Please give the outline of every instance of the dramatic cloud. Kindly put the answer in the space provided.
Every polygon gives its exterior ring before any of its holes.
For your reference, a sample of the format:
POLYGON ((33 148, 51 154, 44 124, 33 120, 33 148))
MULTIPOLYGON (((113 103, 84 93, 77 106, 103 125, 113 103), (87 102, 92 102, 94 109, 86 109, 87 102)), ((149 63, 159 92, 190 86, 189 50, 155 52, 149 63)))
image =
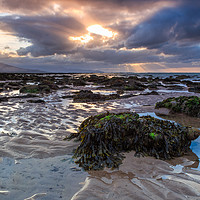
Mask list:
POLYGON ((138 63, 144 63, 148 62, 149 63, 154 62, 158 62, 162 60, 163 58, 162 56, 156 55, 152 52, 144 50, 137 51, 133 51, 119 50, 120 51, 112 50, 97 51, 93 50, 85 50, 83 49, 79 51, 83 57, 90 60, 99 61, 111 64, 138 63))
MULTIPOLYGON (((122 10, 126 9, 131 11, 136 10, 136 11, 141 10, 148 8, 149 10, 149 6, 154 6, 154 4, 162 4, 171 3, 171 1, 169 0, 161 0, 163 1, 157 0, 139 0, 141 1, 135 0, 75 0, 71 1, 65 0, 17 0, 0 0, 1 6, 1 7, 5 9, 6 8, 10 10, 10 11, 23 10, 32 10, 45 9, 49 7, 47 6, 56 5, 54 4, 60 5, 65 8, 79 8, 80 10, 80 6, 85 7, 89 10, 95 9, 97 12, 96 8, 102 9, 105 10, 107 9, 122 10)), ((108 10, 111 12, 112 14, 112 10, 108 10)))
POLYGON ((65 16, 44 16, 46 17, 33 16, 29 17, 25 16, 7 16, 0 18, 1 21, 0 26, 9 31, 20 38, 25 39, 32 43, 32 45, 25 48, 21 48, 17 51, 19 55, 25 55, 29 53, 33 56, 41 56, 52 55, 56 53, 59 54, 65 54, 74 50, 75 46, 73 42, 68 39, 69 35, 73 34, 77 34, 84 33, 85 29, 83 25, 73 18, 65 16))
POLYGON ((153 71, 174 70, 175 65, 178 69, 182 66, 186 69, 191 66, 195 69, 199 67, 200 59, 200 1, 196 0, 178 0, 176 1, 166 0, 75 0, 71 1, 59 0, 0 0, 0 38, 5 38, 0 40, 0 54, 3 59, 9 62, 15 62, 22 66, 27 65, 32 68, 31 62, 39 67, 47 69, 47 64, 52 71, 54 66, 60 66, 60 69, 74 67, 78 69, 82 67, 98 70, 112 71, 126 69, 136 71, 140 70, 153 71), (11 48, 4 48, 7 46, 11 48))
POLYGON ((171 8, 162 10, 157 13, 151 18, 133 28, 131 35, 126 42, 126 46, 129 48, 145 47, 152 48, 156 48, 166 44, 167 43, 176 41, 181 42, 187 41, 194 42, 200 42, 200 14, 199 10, 200 8, 195 5, 187 5, 177 8, 171 8))

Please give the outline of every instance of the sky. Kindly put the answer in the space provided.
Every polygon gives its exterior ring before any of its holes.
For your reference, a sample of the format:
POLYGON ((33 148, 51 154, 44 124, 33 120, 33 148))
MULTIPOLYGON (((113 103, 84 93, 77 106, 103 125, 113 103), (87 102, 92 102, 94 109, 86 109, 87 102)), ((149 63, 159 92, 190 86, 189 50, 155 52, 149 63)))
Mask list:
POLYGON ((28 69, 38 69, 43 71, 56 72, 70 72, 74 71, 79 72, 99 71, 104 72, 200 72, 200 0, 0 0, 0 62, 28 69))

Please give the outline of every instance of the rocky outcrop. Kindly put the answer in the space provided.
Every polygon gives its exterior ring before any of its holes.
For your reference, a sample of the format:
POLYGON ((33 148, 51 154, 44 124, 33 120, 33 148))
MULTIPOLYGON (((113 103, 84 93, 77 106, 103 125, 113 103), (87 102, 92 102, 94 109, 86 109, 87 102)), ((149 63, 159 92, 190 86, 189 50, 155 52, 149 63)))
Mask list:
POLYGON ((191 140, 199 134, 192 134, 196 131, 171 122, 157 119, 149 116, 143 117, 139 117, 139 115, 135 113, 121 113, 117 114, 111 113, 106 113, 89 117, 80 125, 78 133, 75 133, 65 139, 70 139, 75 138, 81 142, 74 154, 77 164, 87 170, 97 170, 106 167, 114 168, 119 166, 122 162, 123 157, 122 152, 130 151, 132 150, 136 151, 136 155, 153 156, 160 159, 169 159, 176 156, 180 156, 187 152, 190 146, 191 140))
POLYGON ((73 98, 73 101, 76 102, 87 102, 102 101, 114 99, 121 97, 117 94, 103 95, 98 93, 96 94, 94 93, 90 90, 82 90, 76 94, 73 98))
POLYGON ((190 97, 185 96, 181 96, 177 98, 174 97, 166 99, 161 102, 157 102, 155 107, 156 109, 165 108, 170 109, 168 110, 172 113, 184 113, 188 115, 193 117, 197 117, 200 118, 200 98, 196 96, 188 96, 190 97))
POLYGON ((47 85, 27 85, 25 86, 20 89, 20 93, 47 93, 51 92, 51 90, 49 86, 47 85))

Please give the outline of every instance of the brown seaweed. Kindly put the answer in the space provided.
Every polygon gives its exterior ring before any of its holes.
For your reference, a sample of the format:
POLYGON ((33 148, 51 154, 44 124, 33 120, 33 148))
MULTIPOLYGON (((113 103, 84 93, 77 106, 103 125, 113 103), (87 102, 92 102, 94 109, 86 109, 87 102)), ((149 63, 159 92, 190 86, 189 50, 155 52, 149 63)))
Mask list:
POLYGON ((74 133, 65 139, 71 139, 75 138, 81 142, 74 154, 75 162, 86 170, 94 170, 103 169, 104 167, 115 168, 119 166, 122 163, 123 157, 122 153, 129 151, 134 150, 136 156, 142 155, 145 156, 153 156, 160 159, 170 159, 174 157, 183 155, 189 149, 191 142, 190 135, 192 131, 190 128, 186 127, 167 121, 157 119, 150 116, 139 117, 139 115, 135 113, 121 113, 117 114, 111 113, 106 113, 89 117, 80 125, 78 133, 74 133))

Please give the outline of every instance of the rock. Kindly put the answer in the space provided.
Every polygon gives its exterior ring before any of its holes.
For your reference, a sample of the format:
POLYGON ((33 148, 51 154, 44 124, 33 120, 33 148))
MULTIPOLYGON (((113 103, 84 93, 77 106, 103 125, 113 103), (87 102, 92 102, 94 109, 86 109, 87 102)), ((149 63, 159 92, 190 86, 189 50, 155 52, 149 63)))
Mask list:
POLYGON ((149 84, 148 87, 150 90, 158 89, 158 86, 161 86, 161 84, 151 83, 153 84, 149 84))
POLYGON ((189 87, 188 90, 189 92, 200 93, 200 85, 195 85, 197 86, 189 87))
POLYGON ((124 90, 118 90, 116 91, 118 95, 124 94, 124 90))
POLYGON ((104 101, 106 100, 105 96, 103 96, 100 94, 95 94, 90 90, 81 90, 78 94, 74 96, 74 99, 73 97, 74 102, 83 102, 98 101, 104 101))
POLYGON ((130 81, 124 85, 124 90, 137 90, 141 91, 147 88, 147 86, 137 81, 132 80, 130 81))
POLYGON ((155 109, 155 113, 161 115, 161 116, 164 115, 165 116, 170 114, 170 110, 166 108, 158 108, 160 109, 155 109))
POLYGON ((6 97, 0 97, 0 102, 8 101, 8 98, 6 97))
POLYGON ((171 86, 167 85, 169 86, 162 86, 169 90, 184 90, 185 88, 185 87, 177 85, 169 85, 171 86))
POLYGON ((117 88, 120 87, 124 86, 125 82, 125 80, 117 77, 112 78, 109 82, 110 87, 113 87, 111 88, 115 87, 114 88, 117 87, 117 88))
POLYGON ((51 92, 51 90, 49 86, 47 85, 27 85, 25 86, 20 89, 20 93, 47 93, 51 92))
POLYGON ((198 82, 186 81, 185 84, 187 85, 189 93, 190 92, 200 93, 200 82, 198 82))
POLYGON ((200 118, 200 98, 196 96, 188 96, 190 97, 185 96, 181 96, 177 98, 174 97, 166 99, 161 102, 157 102, 155 108, 157 109, 161 108, 165 108, 169 109, 171 113, 184 113, 188 115, 193 117, 197 117, 200 118))
POLYGON ((122 162, 123 157, 122 152, 126 152, 132 150, 136 151, 136 156, 140 155, 151 156, 161 159, 170 159, 174 157, 184 155, 184 153, 188 151, 191 143, 191 139, 195 137, 193 135, 193 130, 171 122, 157 119, 149 116, 139 117, 139 115, 135 113, 120 113, 116 114, 112 113, 103 113, 103 114, 92 116, 83 121, 79 128, 79 132, 71 134, 67 139, 71 139, 75 138, 81 142, 74 154, 74 158, 78 160, 75 162, 86 170, 95 170, 102 169, 105 167, 109 167, 114 168, 119 166, 122 162))
POLYGON ((194 140, 198 138, 200 135, 200 130, 195 128, 189 128, 189 138, 190 140, 194 140))
POLYGON ((177 75, 175 79, 177 79, 178 80, 191 78, 191 76, 187 75, 177 75))
POLYGON ((148 82, 147 78, 146 77, 142 77, 138 79, 140 80, 138 81, 144 82, 148 82))
POLYGON ((13 96, 7 97, 10 99, 15 99, 19 98, 20 99, 29 98, 33 98, 38 97, 38 95, 32 94, 26 94, 28 95, 23 95, 13 96))
POLYGON ((41 84, 38 85, 40 86, 44 86, 45 85, 49 87, 50 89, 54 90, 58 90, 59 88, 57 85, 57 83, 56 85, 54 81, 47 80, 41 81, 41 84))
POLYGON ((85 86, 86 84, 86 82, 84 80, 80 79, 73 79, 69 81, 74 85, 72 86, 85 86))
POLYGON ((74 95, 66 95, 61 97, 61 98, 65 99, 70 98, 74 98, 74 95))
POLYGON ((32 100, 34 99, 30 100, 27 100, 27 102, 32 103, 45 103, 45 101, 40 99, 32 100))
POLYGON ((107 82, 109 80, 107 76, 98 76, 94 74, 93 75, 87 76, 84 78, 85 81, 92 82, 99 84, 103 84, 107 82))
POLYGON ((93 93, 91 90, 82 90, 79 92, 73 97, 73 101, 76 102, 86 102, 101 101, 109 100, 118 98, 121 97, 117 94, 103 95, 98 93, 98 94, 93 93))
POLYGON ((167 77, 162 80, 163 83, 176 83, 180 82, 180 80, 176 78, 175 78, 172 76, 168 77, 167 77))
POLYGON ((160 94, 156 91, 152 91, 150 92, 148 92, 140 95, 158 95, 160 94))

